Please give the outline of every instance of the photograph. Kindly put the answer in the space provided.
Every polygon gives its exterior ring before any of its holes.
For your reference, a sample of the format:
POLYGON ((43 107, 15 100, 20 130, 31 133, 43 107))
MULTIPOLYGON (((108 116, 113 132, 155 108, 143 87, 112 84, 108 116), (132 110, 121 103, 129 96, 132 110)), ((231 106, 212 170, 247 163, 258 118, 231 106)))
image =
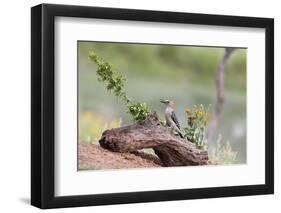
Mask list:
POLYGON ((124 43, 101 41, 90 41, 78 40, 77 45, 77 59, 78 95, 77 124, 78 136, 77 143, 78 171, 101 170, 172 167, 181 166, 210 166, 247 164, 247 58, 247 47, 228 47, 170 44, 124 43))
POLYGON ((31 131, 31 175, 30 204, 42 209, 187 200, 274 194, 274 18, 266 18, 248 11, 244 14, 213 12, 209 10, 211 6, 201 13, 184 10, 157 10, 123 7, 47 4, 43 3, 31 8, 31 131))

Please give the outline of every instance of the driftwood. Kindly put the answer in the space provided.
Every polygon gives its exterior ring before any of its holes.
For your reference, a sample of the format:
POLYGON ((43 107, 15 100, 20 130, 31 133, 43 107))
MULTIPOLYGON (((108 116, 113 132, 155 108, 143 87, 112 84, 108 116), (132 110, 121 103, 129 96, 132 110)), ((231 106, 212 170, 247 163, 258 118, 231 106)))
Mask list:
POLYGON ((158 119, 156 112, 152 112, 146 120, 137 122, 131 125, 127 126, 104 131, 101 138, 99 142, 102 147, 111 151, 118 152, 134 152, 146 148, 152 148, 164 166, 180 166, 199 165, 203 165, 208 164, 208 155, 207 151, 201 150, 196 148, 194 144, 173 134, 170 129, 161 125, 158 119))

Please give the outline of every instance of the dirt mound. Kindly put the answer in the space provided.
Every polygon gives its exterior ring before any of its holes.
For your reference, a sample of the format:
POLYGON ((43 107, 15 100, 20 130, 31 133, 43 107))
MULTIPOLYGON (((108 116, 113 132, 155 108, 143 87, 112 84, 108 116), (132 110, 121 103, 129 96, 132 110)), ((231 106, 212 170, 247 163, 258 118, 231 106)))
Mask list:
POLYGON ((142 152, 126 153, 122 153, 112 152, 102 148, 98 145, 94 144, 78 144, 78 150, 79 170, 108 169, 134 168, 142 168, 157 167, 161 167, 161 163, 159 159, 156 155, 149 154, 142 152))

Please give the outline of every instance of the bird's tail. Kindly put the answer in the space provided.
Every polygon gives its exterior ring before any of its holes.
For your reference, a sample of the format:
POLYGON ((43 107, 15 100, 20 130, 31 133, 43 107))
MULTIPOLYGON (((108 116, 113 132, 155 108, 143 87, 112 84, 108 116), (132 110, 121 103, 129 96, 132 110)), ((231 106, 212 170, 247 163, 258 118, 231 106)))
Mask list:
POLYGON ((176 130, 175 132, 177 136, 178 135, 182 138, 184 138, 180 130, 176 130))
POLYGON ((178 132, 179 136, 182 138, 184 138, 181 132, 178 132))

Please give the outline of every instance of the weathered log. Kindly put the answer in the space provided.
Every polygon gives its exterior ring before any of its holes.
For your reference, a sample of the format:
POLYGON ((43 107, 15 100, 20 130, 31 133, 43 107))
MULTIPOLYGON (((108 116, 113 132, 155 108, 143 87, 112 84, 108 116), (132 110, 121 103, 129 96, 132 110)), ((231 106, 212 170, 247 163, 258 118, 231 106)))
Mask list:
POLYGON ((112 129, 104 131, 100 140, 99 141, 100 145, 104 148, 116 152, 132 152, 146 148, 152 148, 161 161, 164 166, 179 166, 202 165, 208 164, 208 155, 207 151, 201 150, 196 148, 194 144, 173 134, 171 130, 166 127, 161 125, 157 116, 156 112, 152 112, 146 120, 137 122, 131 125, 112 129))

